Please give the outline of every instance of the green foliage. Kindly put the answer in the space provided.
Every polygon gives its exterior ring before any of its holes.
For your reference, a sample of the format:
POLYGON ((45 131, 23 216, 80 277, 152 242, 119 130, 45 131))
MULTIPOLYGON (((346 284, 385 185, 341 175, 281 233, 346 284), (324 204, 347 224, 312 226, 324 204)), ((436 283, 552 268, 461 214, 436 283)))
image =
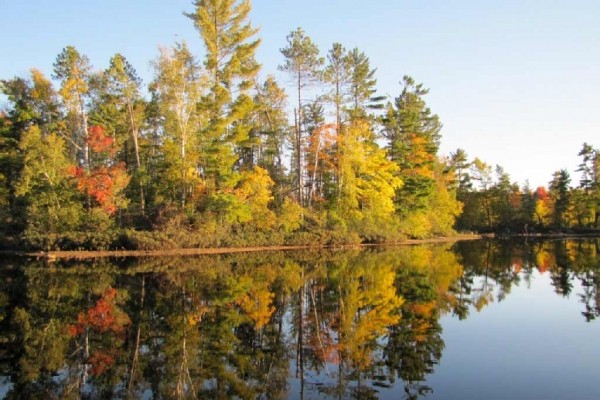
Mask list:
MULTIPOLYGON (((0 81, 0 87, 9 105, 0 115, 0 231, 6 244, 20 241, 31 248, 127 248, 144 249, 291 244, 313 245, 395 241, 407 236, 422 237, 453 234, 452 223, 460 209, 454 190, 461 196, 469 190, 466 157, 462 152, 450 163, 437 159, 441 124, 422 99, 429 92, 409 77, 404 77, 402 93, 388 107, 386 117, 380 120, 371 112, 382 108, 383 97, 376 94, 375 71, 365 53, 356 48, 348 50, 340 43, 333 43, 325 61, 316 45, 300 27, 287 35, 279 69, 291 76, 297 101, 293 115, 289 112, 286 91, 273 77, 259 78, 260 65, 254 57, 261 41, 250 20, 250 0, 195 0, 188 16, 199 33, 205 52, 200 60, 184 42, 160 49, 154 64, 154 79, 145 88, 133 67, 122 54, 114 54, 104 71, 93 72, 89 59, 72 46, 66 46, 56 58, 52 72, 58 88, 39 71, 32 68, 30 77, 0 81), (385 151, 380 144, 379 131, 389 140, 385 151), (458 176, 458 188, 449 171, 452 167, 458 176)), ((516 218, 505 202, 489 203, 511 222, 516 218)), ((574 212, 588 226, 594 218, 589 207, 574 212)), ((586 169, 591 165, 591 154, 586 153, 586 169)))
POLYGON ((15 186, 15 196, 23 198, 27 205, 27 226, 26 231, 32 233, 44 233, 48 234, 65 232, 77 227, 82 213, 82 208, 69 176, 70 163, 66 155, 66 147, 63 139, 54 134, 49 135, 43 139, 41 131, 37 126, 32 126, 22 136, 19 147, 23 155, 23 167, 20 180, 15 186))
POLYGON ((423 98, 429 91, 408 76, 404 76, 402 93, 395 100, 394 104, 388 104, 387 110, 384 120, 384 134, 388 141, 390 158, 400 166, 400 175, 404 183, 397 194, 397 204, 400 214, 403 215, 415 209, 426 208, 435 186, 434 167, 439 146, 441 124, 437 115, 431 113, 423 98))

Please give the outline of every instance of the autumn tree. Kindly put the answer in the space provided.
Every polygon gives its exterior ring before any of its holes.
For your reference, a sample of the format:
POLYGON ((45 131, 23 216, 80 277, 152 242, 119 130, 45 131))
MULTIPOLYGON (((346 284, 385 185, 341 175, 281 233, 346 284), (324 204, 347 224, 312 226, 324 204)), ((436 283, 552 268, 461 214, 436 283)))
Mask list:
POLYGON ((428 201, 435 185, 434 170, 440 137, 441 124, 437 115, 431 113, 423 98, 429 91, 408 76, 404 76, 402 93, 395 99, 394 104, 388 104, 384 122, 384 134, 388 142, 389 156, 400 168, 400 175, 404 184, 397 194, 396 203, 400 214, 406 214, 413 210, 427 207, 428 201))
POLYGON ((123 208, 127 205, 127 200, 124 195, 124 190, 127 186, 130 179, 126 172, 125 164, 122 162, 115 162, 114 157, 117 147, 114 139, 107 135, 104 129, 100 126, 95 125, 89 128, 86 144, 90 151, 90 160, 92 167, 87 170, 81 167, 72 167, 69 169, 71 176, 75 178, 77 183, 77 187, 79 191, 95 201, 100 210, 109 215, 113 215, 118 209, 123 208))
POLYGON ((69 131, 65 133, 71 149, 72 154, 76 155, 77 162, 87 169, 90 167, 89 162, 90 155, 87 143, 88 125, 88 108, 90 89, 89 85, 91 77, 91 66, 87 56, 80 54, 78 50, 72 46, 66 46, 58 56, 54 64, 54 73, 52 77, 60 82, 61 86, 59 92, 67 112, 69 131))
MULTIPOLYGON (((163 148, 163 170, 162 174, 163 186, 159 188, 165 198, 177 201, 181 209, 185 208, 189 200, 201 190, 203 183, 200 166, 201 155, 200 150, 201 143, 198 133, 206 121, 206 115, 197 111, 198 103, 204 93, 205 79, 199 66, 185 43, 175 44, 172 49, 161 49, 159 59, 154 63, 155 73, 155 78, 151 85, 151 89, 156 97, 159 114, 163 119, 161 127, 164 131, 163 148)), ((204 162, 201 167, 207 167, 204 162)))
POLYGON ((552 204, 552 200, 546 188, 544 187, 539 187, 534 191, 535 211, 535 220, 538 225, 542 226, 546 226, 550 224, 552 216, 551 215, 553 206, 552 204))
POLYGON ((250 0, 195 0, 195 12, 186 14, 192 20, 204 43, 206 54, 204 61, 208 80, 208 91, 200 100, 201 109, 207 112, 208 121, 200 130, 202 147, 203 171, 209 194, 219 195, 235 186, 237 178, 234 173, 234 167, 238 160, 235 150, 247 140, 251 127, 246 121, 246 117, 252 112, 255 106, 253 99, 249 92, 253 85, 253 80, 259 71, 260 65, 255 59, 255 53, 261 41, 255 38, 258 31, 248 20, 251 9, 250 0))
POLYGON ((352 124, 344 135, 338 136, 338 171, 339 193, 332 200, 332 208, 349 224, 359 228, 359 232, 368 239, 376 239, 378 234, 381 230, 376 228, 390 223, 390 218, 394 211, 394 198, 395 192, 402 184, 402 180, 397 176, 398 166, 387 158, 384 150, 380 148, 375 141, 375 135, 367 122, 359 120, 352 124))
POLYGON ((19 143, 19 148, 23 155, 23 167, 20 174, 19 183, 15 185, 15 197, 23 198, 27 206, 27 218, 26 233, 31 239, 38 235, 44 235, 56 233, 64 233, 77 227, 81 213, 81 205, 68 174, 70 164, 64 139, 54 133, 52 133, 43 138, 41 130, 38 126, 33 125, 24 132, 19 143))
POLYGON ((144 122, 145 104, 141 95, 141 80, 132 66, 122 54, 116 54, 111 58, 109 67, 103 73, 103 94, 101 101, 104 107, 108 106, 113 112, 108 115, 110 119, 106 121, 99 121, 106 126, 113 126, 119 145, 123 148, 121 156, 137 186, 137 202, 143 214, 145 209, 145 180, 140 147, 140 137, 144 122))
POLYGON ((316 82, 320 77, 320 69, 324 62, 323 58, 319 56, 319 49, 300 27, 286 36, 287 46, 280 50, 285 58, 285 63, 279 66, 279 70, 286 72, 289 74, 295 85, 297 96, 297 107, 295 111, 295 119, 294 158, 295 165, 293 169, 296 178, 297 192, 297 200, 300 204, 304 204, 304 171, 303 166, 304 162, 303 158, 304 136, 302 129, 304 122, 304 100, 302 96, 303 90, 316 82))
POLYGON ((247 170, 255 166, 259 166, 267 170, 275 183, 274 189, 277 203, 281 204, 283 200, 283 195, 289 185, 287 173, 284 163, 286 146, 290 141, 290 129, 287 117, 287 95, 272 76, 268 76, 262 84, 256 82, 254 101, 255 105, 252 117, 253 124, 248 143, 242 149, 240 158, 242 167, 247 170))

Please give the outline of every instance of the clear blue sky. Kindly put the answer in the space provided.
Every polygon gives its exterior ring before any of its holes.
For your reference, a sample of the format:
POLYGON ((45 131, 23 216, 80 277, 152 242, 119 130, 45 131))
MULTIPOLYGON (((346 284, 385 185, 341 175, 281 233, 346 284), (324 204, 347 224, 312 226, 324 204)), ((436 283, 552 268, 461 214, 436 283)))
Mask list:
MULTIPOLYGON (((447 154, 459 147, 489 163, 502 165, 514 180, 521 182, 528 178, 533 186, 548 184, 553 171, 564 167, 573 173, 579 161, 577 154, 584 141, 600 148, 600 0, 490 0, 486 1, 446 0, 254 0, 251 18, 263 41, 258 54, 264 74, 273 73, 284 83, 288 81, 275 68, 283 61, 278 49, 285 46, 285 35, 300 25, 319 46, 323 55, 335 40, 350 48, 357 46, 369 56, 377 74, 381 94, 395 96, 400 92, 399 80, 407 73, 432 90, 426 99, 432 110, 438 114, 444 124, 441 153, 447 154)), ((0 26, 0 78, 27 75, 29 67, 35 67, 50 75, 55 57, 66 45, 72 44, 89 57, 96 69, 104 68, 115 52, 124 53, 147 84, 153 76, 148 62, 157 57, 157 45, 170 45, 176 40, 184 40, 202 57, 201 43, 192 23, 181 14, 194 8, 190 0, 103 0, 99 1, 65 0, 0 0, 2 19, 0 26)))

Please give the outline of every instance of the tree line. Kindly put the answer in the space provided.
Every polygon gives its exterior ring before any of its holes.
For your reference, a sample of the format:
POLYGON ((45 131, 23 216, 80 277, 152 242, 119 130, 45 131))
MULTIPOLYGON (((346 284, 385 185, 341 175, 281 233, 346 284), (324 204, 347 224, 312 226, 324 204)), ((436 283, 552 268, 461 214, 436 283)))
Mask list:
POLYGON ((184 41, 161 49, 153 64, 153 79, 145 86, 125 56, 115 53, 105 70, 95 71, 88 57, 72 46, 65 47, 54 62, 51 79, 35 68, 28 76, 0 80, 0 88, 9 104, 0 114, 0 232, 5 246, 48 249, 109 248, 164 248, 210 246, 378 242, 452 234, 457 216, 460 229, 494 229, 505 224, 490 212, 492 182, 474 175, 484 187, 470 187, 465 172, 467 162, 438 156, 442 124, 423 99, 429 90, 409 76, 403 76, 399 95, 390 101, 376 92, 376 71, 365 52, 334 43, 323 57, 316 44, 300 27, 287 35, 279 69, 289 75, 293 96, 272 76, 260 77, 261 64, 254 58, 261 39, 249 20, 250 0, 196 0, 188 16, 204 42, 200 58, 184 41))
POLYGON ((599 227, 600 207, 600 151, 585 142, 578 154, 580 162, 576 170, 580 177, 579 182, 573 182, 568 169, 561 169, 554 172, 547 186, 542 186, 532 189, 527 181, 523 186, 510 181, 510 177, 501 166, 492 166, 477 158, 469 161, 467 154, 463 149, 458 149, 450 155, 449 162, 456 175, 457 198, 463 205, 463 210, 456 222, 456 229, 482 232, 521 233, 525 234, 555 232, 597 232, 599 227))

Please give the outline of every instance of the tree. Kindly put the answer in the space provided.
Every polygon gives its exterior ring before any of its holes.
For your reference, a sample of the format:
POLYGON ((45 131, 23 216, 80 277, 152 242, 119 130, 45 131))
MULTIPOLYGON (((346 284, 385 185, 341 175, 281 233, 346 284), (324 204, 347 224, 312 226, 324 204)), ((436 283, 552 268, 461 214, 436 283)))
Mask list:
POLYGON ((114 103, 118 113, 117 117, 126 129, 132 145, 134 162, 129 162, 129 156, 125 150, 125 161, 129 170, 133 170, 133 176, 137 183, 139 190, 139 205, 143 215, 145 208, 145 196, 143 172, 143 168, 140 153, 140 132, 143 122, 145 106, 140 93, 141 80, 132 65, 121 54, 117 54, 111 58, 109 68, 104 71, 103 77, 106 83, 106 98, 102 100, 105 103, 114 103), (134 166, 132 169, 130 165, 134 166))
POLYGON ((389 104, 384 121, 384 134, 388 141, 389 155, 392 160, 400 166, 400 175, 404 184, 397 194, 397 206, 401 214, 406 214, 412 210, 427 208, 428 201, 435 187, 434 170, 440 138, 440 131, 442 126, 437 115, 431 113, 423 98, 429 92, 421 84, 417 84, 410 76, 404 76, 402 93, 395 100, 394 104, 389 104))
POLYGON ((255 59, 255 53, 260 43, 260 39, 253 39, 257 32, 248 21, 251 5, 249 0, 195 0, 195 12, 186 14, 194 23, 205 45, 206 55, 204 63, 208 77, 208 93, 202 97, 201 106, 207 112, 208 118, 207 124, 201 129, 203 150, 204 172, 209 194, 217 194, 221 191, 231 189, 236 183, 233 168, 237 161, 234 149, 247 140, 251 127, 243 121, 251 113, 255 106, 252 98, 247 92, 252 87, 253 79, 261 68, 255 59))
POLYGON ((554 172, 552 181, 549 184, 549 194, 553 201, 554 206, 553 211, 553 222, 556 227, 563 228, 567 227, 567 215, 570 205, 570 190, 569 186, 570 182, 570 177, 568 173, 565 169, 554 172))
POLYGON ((59 93, 67 110, 70 132, 66 136, 71 147, 71 152, 76 155, 77 162, 87 169, 90 169, 89 160, 90 154, 87 146, 88 122, 88 116, 87 103, 89 100, 89 82, 91 78, 91 68, 88 57, 81 54, 72 46, 68 46, 58 55, 54 65, 54 71, 53 78, 61 81, 61 87, 59 93))
POLYGON ((26 230, 30 236, 42 234, 62 233, 77 227, 81 213, 81 208, 68 173, 70 164, 66 151, 65 140, 53 133, 44 138, 39 127, 34 125, 27 129, 23 134, 18 147, 23 154, 23 168, 21 172, 19 183, 15 186, 15 195, 24 199, 27 205, 27 225, 26 230))
POLYGON ((123 162, 115 162, 114 157, 117 147, 114 139, 107 135, 102 127, 98 126, 92 126, 88 135, 87 145, 90 150, 91 161, 93 161, 92 166, 88 171, 81 167, 70 168, 71 175, 76 179, 78 190, 90 198, 94 200, 102 211, 109 215, 113 215, 118 209, 123 208, 127 205, 127 200, 124 195, 123 191, 127 186, 130 179, 126 172, 125 166, 123 162))
POLYGON ((547 189, 544 187, 538 187, 534 193, 535 209, 535 219, 537 224, 541 226, 548 225, 551 223, 552 215, 552 200, 549 195, 547 189))
POLYGON ((163 146, 164 168, 162 176, 164 186, 161 190, 168 198, 178 198, 181 209, 185 208, 188 201, 202 186, 202 177, 199 168, 200 161, 198 133, 206 119, 205 115, 198 112, 197 107, 203 93, 205 82, 199 66, 185 43, 177 44, 171 49, 161 49, 159 59, 154 63, 155 73, 155 78, 150 87, 156 97, 159 111, 163 119, 164 139, 163 146))
POLYGON ((478 183, 481 200, 481 204, 483 208, 483 214, 485 217, 486 227, 491 230, 493 221, 492 202, 492 196, 491 189, 493 182, 492 171, 492 167, 479 159, 477 157, 473 162, 471 172, 472 170, 472 179, 478 183))
POLYGON ((471 164, 468 160, 467 154, 464 149, 458 148, 455 152, 450 154, 450 165, 453 170, 456 176, 457 186, 457 194, 460 200, 468 190, 472 187, 471 178, 469 174, 469 169, 471 164))
POLYGON ((349 74, 347 51, 340 43, 334 43, 327 55, 328 64, 325 69, 323 75, 324 81, 331 84, 332 88, 326 97, 334 104, 336 119, 336 130, 339 135, 342 129, 342 108, 345 102, 345 98, 347 97, 349 74))
POLYGON ((285 92, 278 84, 272 76, 268 76, 262 84, 256 84, 256 93, 254 97, 255 108, 251 118, 253 122, 249 143, 243 149, 240 157, 243 169, 249 170, 258 165, 268 171, 275 184, 275 195, 277 204, 281 204, 283 200, 283 194, 286 190, 288 182, 284 161, 284 147, 289 141, 290 129, 286 114, 287 96, 285 92))
POLYGON ((350 75, 349 84, 349 91, 351 102, 349 109, 350 114, 352 118, 361 118, 366 116, 367 110, 379 110, 384 108, 383 102, 386 96, 375 96, 377 80, 374 77, 377 69, 371 69, 369 58, 362 52, 358 48, 354 48, 348 52, 345 59, 345 63, 350 75))
POLYGON ((297 94, 297 101, 294 149, 296 183, 297 187, 297 200, 300 204, 304 204, 303 153, 303 136, 302 129, 304 121, 302 91, 320 78, 320 69, 324 62, 323 58, 319 56, 319 51, 317 47, 301 28, 298 28, 286 37, 287 47, 280 50, 285 58, 284 64, 279 66, 279 70, 289 73, 295 83, 297 94))
POLYGON ((402 184, 401 179, 397 176, 398 166, 386 158, 385 151, 376 144, 374 133, 367 122, 358 120, 351 124, 345 134, 338 137, 338 169, 339 194, 334 200, 333 207, 345 220, 357 227, 361 233, 369 239, 375 239, 381 230, 372 228, 384 226, 390 222, 390 218, 394 211, 394 198, 395 192, 402 184))
POLYGON ((578 204, 579 207, 585 206, 591 223, 594 227, 598 227, 598 223, 600 218, 600 153, 589 144, 584 143, 578 155, 582 157, 582 161, 577 170, 581 175, 579 187, 583 192, 583 204, 578 204))

